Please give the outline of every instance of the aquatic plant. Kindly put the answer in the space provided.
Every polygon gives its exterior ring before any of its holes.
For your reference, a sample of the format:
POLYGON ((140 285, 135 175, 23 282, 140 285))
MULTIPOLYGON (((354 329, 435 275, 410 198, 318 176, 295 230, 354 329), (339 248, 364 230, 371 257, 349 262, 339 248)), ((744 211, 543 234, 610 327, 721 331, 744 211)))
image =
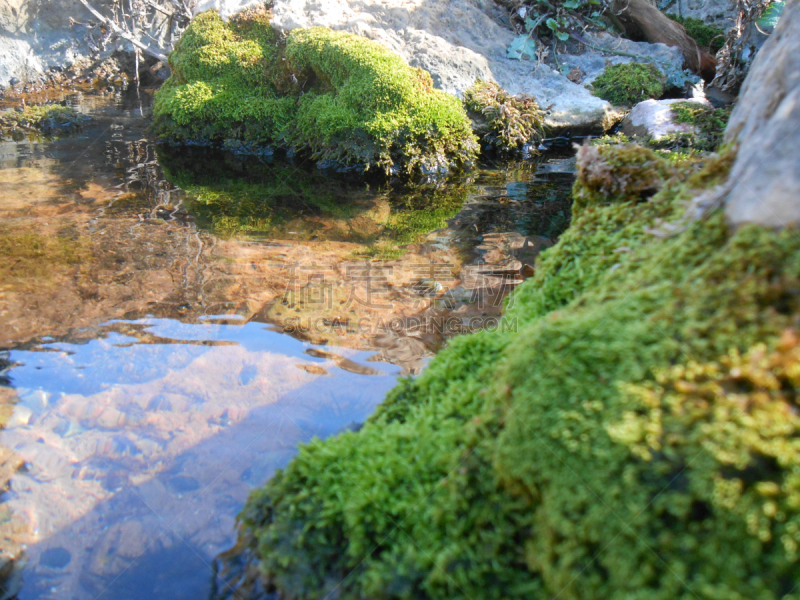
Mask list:
POLYGON ((616 105, 626 105, 631 106, 641 101, 653 98, 658 99, 663 95, 665 88, 665 76, 656 66, 649 63, 636 63, 632 62, 607 66, 601 75, 596 78, 592 84, 593 94, 616 105))
POLYGON ((513 327, 456 338, 417 379, 403 380, 361 430, 305 445, 291 463, 251 497, 241 518, 256 535, 262 567, 277 591, 291 598, 318 598, 334 593, 341 598, 506 598, 510 597, 609 598, 797 598, 797 544, 800 540, 796 417, 782 422, 777 417, 796 410, 796 344, 785 342, 800 308, 800 239, 792 229, 776 232, 750 225, 731 232, 719 210, 698 221, 685 218, 685 202, 726 178, 732 155, 709 158, 702 169, 683 172, 645 149, 603 147, 582 155, 572 224, 556 245, 539 256, 534 276, 515 291, 505 315, 513 327), (628 182, 605 184, 604 169, 628 182))
POLYGON ((293 31, 284 42, 271 28, 266 14, 251 13, 225 24, 213 10, 197 16, 169 58, 174 74, 156 95, 154 107, 154 131, 164 139, 186 143, 200 142, 209 144, 236 141, 286 147, 298 152, 307 152, 317 161, 386 171, 437 173, 456 168, 475 158, 478 147, 465 112, 457 99, 435 89, 428 72, 408 66, 401 58, 374 41, 321 27, 293 31))
POLYGON ((54 136, 67 134, 76 131, 89 117, 81 114, 71 107, 56 105, 45 105, 41 106, 27 106, 20 112, 13 110, 3 111, 0 115, 0 138, 17 133, 21 134, 40 133, 47 136, 54 136))
POLYGON ((492 147, 503 152, 512 152, 520 150, 527 145, 535 152, 544 134, 544 114, 534 98, 525 95, 515 96, 511 95, 495 83, 478 80, 473 86, 464 92, 463 102, 468 114, 473 121, 474 129, 485 146, 492 147))

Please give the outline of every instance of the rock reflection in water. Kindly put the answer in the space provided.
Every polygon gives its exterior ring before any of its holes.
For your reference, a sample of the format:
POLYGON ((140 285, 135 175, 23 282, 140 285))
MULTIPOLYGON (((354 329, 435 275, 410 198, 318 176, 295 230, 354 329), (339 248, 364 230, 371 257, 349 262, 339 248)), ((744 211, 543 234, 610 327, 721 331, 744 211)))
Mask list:
POLYGON ((201 598, 208 590, 211 558, 233 542, 234 519, 249 491, 289 459, 298 444, 315 436, 324 437, 366 417, 394 383, 398 368, 365 365, 366 352, 326 352, 259 325, 182 324, 174 320, 115 322, 103 328, 104 336, 79 343, 51 342, 30 350, 13 350, 10 357, 19 364, 9 373, 28 417, 0 433, 0 443, 24 456, 30 468, 14 476, 9 508, 30 524, 28 559, 22 598, 159 598, 201 598), (321 377, 295 367, 308 364, 324 368, 333 377, 321 377), (149 565, 158 573, 138 570, 149 565))
POLYGON ((201 597, 208 592, 211 558, 233 541, 235 516, 251 487, 260 485, 310 435, 325 436, 364 420, 399 375, 417 373, 450 336, 487 326, 500 326, 501 300, 531 272, 535 258, 568 223, 573 164, 566 158, 484 169, 446 185, 401 189, 331 177, 299 163, 197 150, 157 148, 148 140, 140 104, 120 104, 120 98, 67 97, 67 101, 94 117, 75 138, 0 144, 0 407, 9 424, 0 442, 16 451, 7 462, 12 486, 0 510, 14 516, 0 535, 31 546, 22 597, 201 597), (28 470, 13 474, 24 459, 28 470))

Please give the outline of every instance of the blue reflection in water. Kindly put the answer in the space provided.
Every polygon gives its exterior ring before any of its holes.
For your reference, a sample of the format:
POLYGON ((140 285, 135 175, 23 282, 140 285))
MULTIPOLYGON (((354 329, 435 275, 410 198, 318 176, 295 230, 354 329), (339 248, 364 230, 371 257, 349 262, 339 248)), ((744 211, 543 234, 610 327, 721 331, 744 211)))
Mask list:
POLYGON ((162 319, 111 322, 96 336, 87 340, 49 341, 32 350, 11 351, 11 382, 21 398, 9 429, 0 434, 0 443, 13 448, 25 458, 30 468, 14 476, 8 497, 12 510, 36 529, 20 598, 204 598, 209 592, 211 559, 234 541, 235 518, 250 490, 260 485, 291 458, 299 444, 315 436, 326 437, 366 418, 394 384, 401 369, 384 363, 367 362, 371 353, 340 348, 323 350, 255 323, 235 324, 235 317, 225 317, 224 325, 209 319, 199 324, 162 319))

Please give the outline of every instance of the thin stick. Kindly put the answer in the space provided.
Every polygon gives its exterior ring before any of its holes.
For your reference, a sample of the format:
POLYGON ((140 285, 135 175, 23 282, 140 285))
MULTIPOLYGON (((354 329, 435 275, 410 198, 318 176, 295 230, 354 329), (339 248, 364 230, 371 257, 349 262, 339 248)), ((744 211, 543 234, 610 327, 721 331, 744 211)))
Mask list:
POLYGON ((90 5, 87 0, 79 0, 97 19, 110 28, 118 35, 128 41, 136 47, 159 60, 164 62, 168 61, 168 57, 144 44, 131 34, 120 27, 111 20, 105 17, 90 5))

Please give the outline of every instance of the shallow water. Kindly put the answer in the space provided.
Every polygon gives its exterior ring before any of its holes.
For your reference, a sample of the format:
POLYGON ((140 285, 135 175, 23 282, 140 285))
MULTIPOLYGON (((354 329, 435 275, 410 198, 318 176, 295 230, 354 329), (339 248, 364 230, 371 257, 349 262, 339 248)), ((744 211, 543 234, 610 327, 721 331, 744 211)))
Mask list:
POLYGON ((299 443, 362 423, 401 375, 416 375, 452 335, 487 327, 515 327, 500 317, 502 300, 525 278, 526 268, 568 223, 573 160, 561 157, 484 168, 461 180, 400 190, 323 173, 297 159, 240 156, 202 150, 158 148, 147 139, 146 124, 148 95, 70 95, 66 101, 94 117, 79 135, 61 139, 0 142, 0 392, 16 405, 0 441, 25 461, 2 498, 0 532, 8 544, 26 546, 21 598, 203 598, 210 592, 212 559, 235 542, 235 517, 250 492, 290 459, 299 443))

